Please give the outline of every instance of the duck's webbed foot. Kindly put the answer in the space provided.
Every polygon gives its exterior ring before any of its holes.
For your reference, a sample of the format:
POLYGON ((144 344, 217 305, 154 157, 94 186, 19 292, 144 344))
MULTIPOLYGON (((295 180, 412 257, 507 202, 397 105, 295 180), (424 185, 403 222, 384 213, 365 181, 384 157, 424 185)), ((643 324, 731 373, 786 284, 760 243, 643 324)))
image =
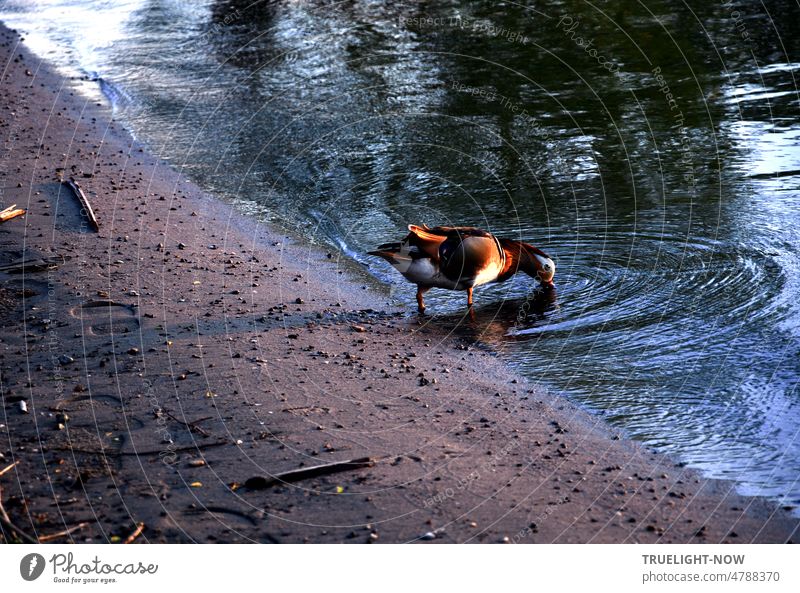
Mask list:
POLYGON ((423 295, 430 289, 427 287, 418 286, 418 291, 417 289, 416 297, 418 305, 418 309, 419 313, 424 313, 425 309, 425 305, 423 295))

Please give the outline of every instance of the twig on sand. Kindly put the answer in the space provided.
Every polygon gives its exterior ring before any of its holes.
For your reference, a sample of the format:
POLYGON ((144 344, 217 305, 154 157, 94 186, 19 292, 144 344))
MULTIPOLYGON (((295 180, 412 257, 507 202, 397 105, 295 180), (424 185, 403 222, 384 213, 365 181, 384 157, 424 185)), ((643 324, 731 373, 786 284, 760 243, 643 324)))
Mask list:
POLYGON ((136 538, 144 531, 145 525, 143 522, 139 522, 134 531, 125 539, 124 544, 129 544, 133 543, 136 538))
POLYGON ((89 525, 89 522, 82 522, 72 527, 56 533, 42 536, 38 538, 39 543, 43 543, 65 536, 69 535, 74 532, 79 530, 89 525))
POLYGON ((19 463, 19 461, 15 461, 15 462, 9 465, 0 471, 0 477, 9 471, 19 463))
POLYGON ((68 179, 63 182, 70 188, 76 197, 80 204, 83 212, 89 221, 90 225, 95 231, 99 231, 99 224, 91 206, 84 192, 78 185, 73 178, 68 179))
POLYGON ((306 411, 311 412, 319 410, 329 414, 330 408, 326 407, 322 407, 314 405, 309 406, 300 406, 285 408, 280 411, 289 413, 298 412, 304 412, 306 411))
POLYGON ((335 462, 279 473, 268 477, 262 476, 255 476, 248 479, 243 485, 248 489, 264 489, 282 483, 293 482, 305 479, 327 475, 367 467, 375 465, 376 459, 371 457, 364 457, 348 460, 335 462))
MULTIPOLYGON (((82 522, 77 525, 62 531, 53 534, 41 536, 37 538, 29 535, 13 523, 3 505, 2 500, 2 486, 0 486, 0 525, 2 525, 4 531, 11 533, 16 533, 18 538, 24 542, 34 544, 47 542, 72 533, 81 529, 90 524, 87 522, 82 522)), ((1 477, 20 462, 15 462, 0 471, 1 477)))
POLYGON ((214 513, 219 514, 228 514, 240 517, 248 521, 253 525, 258 525, 258 521, 249 513, 236 509, 220 506, 206 506, 199 508, 194 508, 184 511, 185 513, 190 514, 214 513))
MULTIPOLYGON (((36 539, 27 534, 12 522, 3 505, 2 498, 2 486, 0 486, 0 525, 2 525, 4 531, 16 533, 21 540, 27 543, 39 543, 36 539)), ((16 461, 0 471, 0 477, 16 466, 20 462, 16 461)))
MULTIPOLYGON (((26 543, 30 543, 34 544, 38 543, 37 539, 31 536, 26 533, 12 522, 3 505, 2 500, 2 488, 0 485, 0 524, 2 527, 4 532, 12 533, 16 533, 18 538, 26 543)), ((8 535, 6 535, 6 540, 8 540, 8 535)))
POLYGON ((176 416, 163 407, 161 411, 174 421, 184 426, 193 432, 199 433, 203 436, 207 437, 211 436, 208 432, 198 425, 199 423, 213 418, 212 416, 204 417, 192 422, 188 422, 176 417, 176 416))
POLYGON ((71 447, 61 447, 53 449, 55 450, 102 456, 138 456, 161 455, 166 455, 177 452, 192 451, 231 444, 230 441, 225 440, 208 443, 199 443, 192 445, 174 448, 166 445, 163 449, 146 451, 116 451, 107 449, 95 450, 82 449, 71 447))
POLYGON ((23 209, 17 209, 15 204, 11 205, 11 206, 0 211, 0 222, 5 222, 12 219, 25 214, 27 212, 23 209))

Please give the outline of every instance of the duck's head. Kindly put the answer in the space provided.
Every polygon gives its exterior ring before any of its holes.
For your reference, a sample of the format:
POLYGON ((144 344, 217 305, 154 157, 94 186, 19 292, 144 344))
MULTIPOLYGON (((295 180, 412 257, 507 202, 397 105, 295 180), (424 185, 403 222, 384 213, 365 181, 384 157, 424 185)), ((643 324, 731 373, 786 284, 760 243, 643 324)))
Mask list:
POLYGON ((521 251, 520 264, 520 269, 530 276, 538 280, 545 287, 550 288, 554 287, 553 279, 556 271, 556 266, 554 261, 545 253, 539 249, 529 244, 520 242, 521 251))

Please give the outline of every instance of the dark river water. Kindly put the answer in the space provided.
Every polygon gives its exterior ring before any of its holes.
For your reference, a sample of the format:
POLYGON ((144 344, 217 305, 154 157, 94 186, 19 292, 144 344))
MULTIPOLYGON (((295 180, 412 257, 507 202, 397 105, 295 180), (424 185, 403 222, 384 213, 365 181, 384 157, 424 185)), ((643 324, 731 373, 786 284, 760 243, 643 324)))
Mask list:
POLYGON ((27 44, 65 69, 85 75, 84 91, 110 97, 118 116, 140 140, 200 184, 249 212, 358 260, 402 302, 414 306, 414 289, 383 263, 363 254, 378 243, 400 237, 408 223, 477 225, 503 236, 531 240, 555 258, 557 294, 548 300, 534 294, 529 277, 476 290, 477 318, 464 319, 464 295, 434 290, 427 299, 432 323, 449 325, 498 349, 522 373, 624 429, 626 433, 715 477, 734 479, 744 493, 770 495, 788 505, 800 505, 800 98, 800 10, 795 0, 755 2, 462 2, 148 1, 2 0, 0 18, 27 34, 27 44))

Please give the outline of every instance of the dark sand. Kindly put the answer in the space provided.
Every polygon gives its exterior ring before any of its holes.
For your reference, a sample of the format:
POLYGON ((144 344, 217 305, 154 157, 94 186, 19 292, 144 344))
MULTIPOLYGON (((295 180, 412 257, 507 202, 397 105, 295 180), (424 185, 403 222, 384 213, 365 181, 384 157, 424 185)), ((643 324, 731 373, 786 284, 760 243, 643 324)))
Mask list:
POLYGON ((267 229, 199 190, 141 149, 110 116, 109 107, 88 102, 23 46, 16 34, 0 27, 2 157, 0 205, 19 204, 29 215, 0 225, 0 267, 20 258, 58 262, 54 268, 28 268, 24 274, 0 273, 1 469, 18 462, 0 478, 3 504, 13 522, 30 535, 49 535, 85 522, 87 526, 54 541, 122 541, 143 523, 137 542, 675 542, 784 542, 793 537, 799 522, 767 501, 736 496, 730 483, 708 480, 619 437, 602 423, 512 374, 497 357, 395 310, 348 265, 267 229), (377 459, 375 465, 256 490, 236 486, 251 477, 366 456, 377 459), (90 231, 71 193, 58 182, 60 169, 84 186, 100 221, 100 232, 90 231))

